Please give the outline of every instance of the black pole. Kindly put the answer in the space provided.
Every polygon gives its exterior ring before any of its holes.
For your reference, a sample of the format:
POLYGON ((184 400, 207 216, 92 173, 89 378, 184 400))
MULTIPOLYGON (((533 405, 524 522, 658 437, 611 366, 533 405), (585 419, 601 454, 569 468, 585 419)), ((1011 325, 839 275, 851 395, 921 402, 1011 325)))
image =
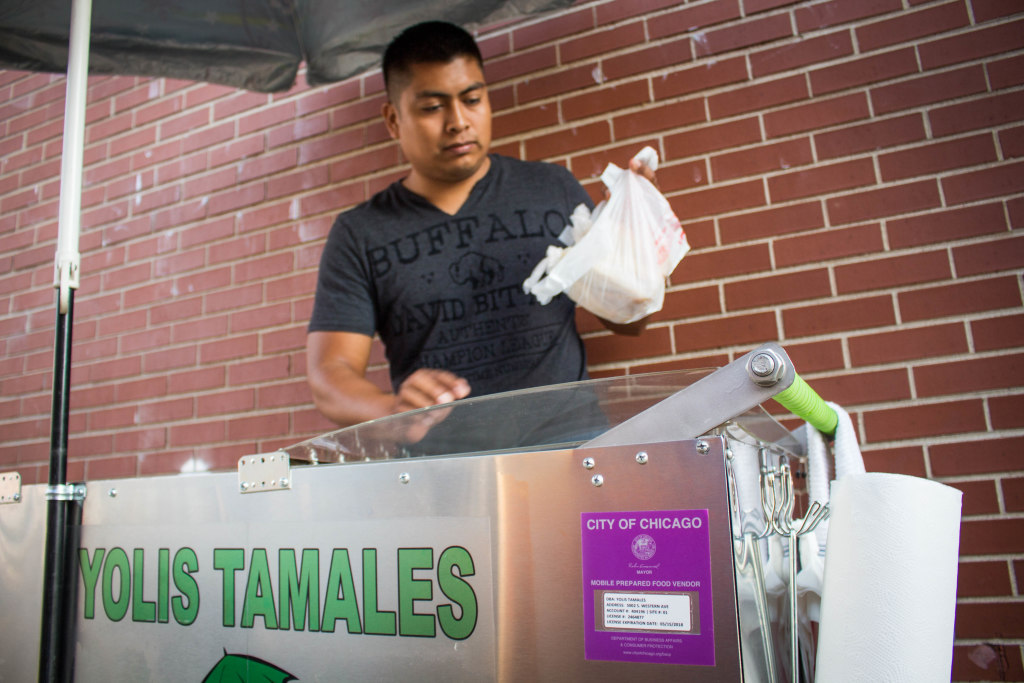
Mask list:
POLYGON ((73 500, 65 501, 66 509, 65 520, 63 580, 63 603, 59 603, 62 646, 59 662, 58 680, 67 683, 71 683, 74 679, 75 655, 77 651, 77 632, 79 572, 79 552, 84 499, 76 494, 73 500))
POLYGON ((78 489, 67 484, 67 464, 74 290, 79 286, 80 269, 79 240, 83 159, 89 47, 91 28, 92 0, 71 0, 67 81, 61 174, 59 215, 54 285, 58 289, 57 294, 50 456, 47 496, 47 516, 43 584, 42 624, 39 657, 39 681, 43 683, 70 681, 73 673, 75 640, 78 539, 84 493, 76 496, 78 489))
POLYGON ((71 679, 70 653, 73 644, 67 619, 73 611, 69 611, 70 585, 78 577, 67 569, 75 562, 75 548, 70 544, 72 527, 69 523, 77 504, 68 493, 67 478, 67 461, 73 309, 74 289, 69 289, 67 311, 62 313, 59 304, 56 323, 50 452, 43 596, 42 629, 40 645, 39 681, 49 683, 71 679))

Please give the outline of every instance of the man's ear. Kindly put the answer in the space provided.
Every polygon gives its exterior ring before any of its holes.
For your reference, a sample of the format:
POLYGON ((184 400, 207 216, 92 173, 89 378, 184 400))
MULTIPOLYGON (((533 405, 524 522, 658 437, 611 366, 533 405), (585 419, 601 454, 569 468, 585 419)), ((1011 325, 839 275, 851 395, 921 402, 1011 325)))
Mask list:
POLYGON ((389 101, 382 105, 381 113, 384 119, 385 124, 391 138, 397 140, 400 138, 399 132, 398 115, 397 108, 389 101))

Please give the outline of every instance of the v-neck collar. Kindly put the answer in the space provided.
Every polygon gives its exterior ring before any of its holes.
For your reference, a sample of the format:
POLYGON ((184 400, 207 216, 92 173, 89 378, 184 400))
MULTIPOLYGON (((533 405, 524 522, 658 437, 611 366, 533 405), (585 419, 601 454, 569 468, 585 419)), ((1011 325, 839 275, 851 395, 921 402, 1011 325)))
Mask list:
POLYGON ((396 184, 407 198, 432 210, 448 218, 457 217, 470 207, 475 205, 480 194, 484 192, 490 184, 496 171, 497 160, 494 154, 489 154, 489 167, 486 173, 474 184, 462 205, 454 213, 449 214, 422 195, 406 187, 404 180, 399 180, 396 184))

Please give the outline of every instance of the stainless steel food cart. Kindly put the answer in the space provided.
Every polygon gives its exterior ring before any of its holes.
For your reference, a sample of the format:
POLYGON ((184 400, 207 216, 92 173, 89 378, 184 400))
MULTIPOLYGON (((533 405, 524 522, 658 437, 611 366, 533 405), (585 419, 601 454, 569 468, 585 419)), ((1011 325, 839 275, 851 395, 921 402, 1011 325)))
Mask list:
MULTIPOLYGON (((791 584, 773 603, 763 575, 763 540, 773 535, 791 544, 827 513, 814 504, 795 522, 791 467, 801 459, 803 445, 759 406, 774 396, 828 432, 831 411, 800 379, 782 347, 768 343, 720 369, 616 377, 476 398, 334 431, 279 451, 243 457, 237 471, 97 481, 73 485, 81 518, 73 558, 74 604, 68 605, 73 680, 176 681, 233 680, 338 680, 595 681, 607 680, 776 681, 798 677, 795 596, 791 584)), ((40 644, 40 599, 47 486, 22 486, 16 473, 3 473, 0 489, 0 681, 35 680, 40 644)))

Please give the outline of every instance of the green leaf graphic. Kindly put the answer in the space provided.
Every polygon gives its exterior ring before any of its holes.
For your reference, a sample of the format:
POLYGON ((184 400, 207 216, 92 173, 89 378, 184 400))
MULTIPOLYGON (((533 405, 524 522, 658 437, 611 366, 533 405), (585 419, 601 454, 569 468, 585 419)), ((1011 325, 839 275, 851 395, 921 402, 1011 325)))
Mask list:
POLYGON ((285 683, 298 679, 294 676, 270 663, 255 657, 237 654, 229 654, 225 651, 224 655, 203 680, 203 683, 285 683))

